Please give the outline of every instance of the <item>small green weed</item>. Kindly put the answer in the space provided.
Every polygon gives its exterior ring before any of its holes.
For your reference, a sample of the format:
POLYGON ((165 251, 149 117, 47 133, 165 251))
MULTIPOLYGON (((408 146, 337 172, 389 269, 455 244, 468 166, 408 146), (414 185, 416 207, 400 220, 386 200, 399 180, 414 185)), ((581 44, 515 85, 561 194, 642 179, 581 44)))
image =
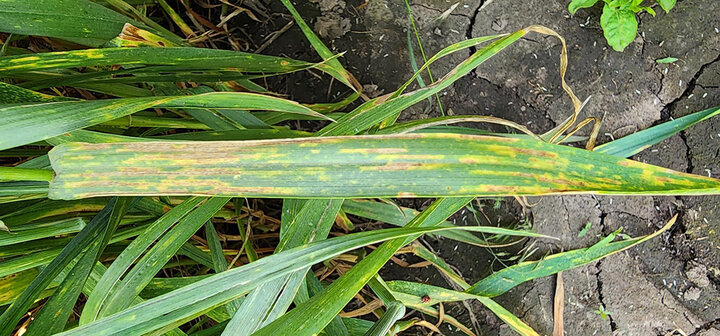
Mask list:
MULTIPOLYGON (((604 35, 609 45, 616 51, 623 51, 635 38, 638 28, 638 23, 636 18, 636 14, 645 11, 655 16, 655 12, 651 7, 643 5, 643 0, 604 0, 603 12, 600 20, 604 35)), ((600 0, 572 0, 567 8, 573 16, 580 8, 588 8, 593 6, 600 0)), ((661 8, 667 13, 675 6, 676 0, 656 0, 661 8)))
POLYGON ((606 320, 612 313, 604 309, 606 308, 602 305, 601 306, 600 304, 599 309, 594 310, 594 313, 598 314, 601 318, 602 320, 606 320))

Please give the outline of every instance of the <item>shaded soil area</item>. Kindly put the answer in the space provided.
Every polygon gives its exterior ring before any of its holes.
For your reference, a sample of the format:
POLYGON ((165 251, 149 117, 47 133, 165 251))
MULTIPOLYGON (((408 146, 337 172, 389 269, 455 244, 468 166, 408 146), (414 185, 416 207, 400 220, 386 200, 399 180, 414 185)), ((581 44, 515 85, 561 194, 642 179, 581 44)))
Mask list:
MULTIPOLYGON (((678 223, 667 233, 627 251, 563 274, 565 289, 565 334, 570 335, 673 335, 720 336, 720 197, 635 197, 555 196, 530 199, 536 205, 524 212, 514 199, 503 200, 499 209, 493 209, 494 200, 482 201, 492 220, 531 222, 535 231, 561 238, 556 245, 538 244, 535 259, 552 252, 589 246, 620 227, 631 236, 649 234, 678 213, 678 223), (611 314, 605 319, 595 312, 601 307, 611 314), (589 224, 589 230, 583 236, 578 233, 589 224)), ((515 0, 463 1, 443 20, 436 19, 455 3, 442 0, 418 0, 410 3, 427 56, 452 43, 474 37, 511 32, 536 23, 554 29, 567 39, 570 61, 567 78, 581 100, 592 95, 582 115, 602 118, 601 143, 692 112, 720 105, 720 2, 713 0, 684 0, 668 15, 656 7, 657 17, 641 13, 638 38, 621 54, 607 46, 599 25, 600 7, 580 11, 572 18, 566 10, 567 1, 515 0), (655 60, 675 56, 678 62, 660 65, 655 60)), ((443 113, 495 116, 521 123, 535 132, 545 132, 567 118, 573 109, 562 91, 558 74, 560 45, 556 38, 532 34, 485 63, 439 95, 443 113)), ((412 70, 408 48, 408 15, 403 1, 379 0, 321 0, 297 3, 300 12, 336 53, 345 52, 342 61, 372 94, 390 93, 411 76, 412 70)), ((706 176, 720 177, 720 119, 715 118, 697 125, 635 156, 636 160, 706 176)), ((555 277, 528 282, 499 297, 498 301, 543 335, 551 334, 555 277)), ((471 283, 487 275, 503 261, 485 249, 446 240, 427 240, 428 245, 455 267, 471 283)), ((302 102, 335 101, 351 92, 341 85, 303 71, 269 83, 273 89, 302 102)), ((510 335, 514 332, 476 302, 446 306, 446 311, 482 335, 510 335)), ((317 59, 296 25, 277 37, 264 53, 311 60, 317 59)), ((386 279, 407 279, 448 286, 448 282, 433 269, 408 269, 389 264, 383 274, 386 279)), ((250 22, 242 24, 258 45, 270 34, 284 26, 292 18, 277 14, 270 23, 259 25, 250 22)), ((442 115, 438 102, 418 104, 402 113, 402 121, 442 115)), ((442 59, 431 69, 436 80, 475 51, 464 50, 442 59)), ((457 223, 477 224, 465 213, 453 218, 457 223)), ((423 62, 414 36, 410 36, 419 65, 423 62)), ((274 13, 286 13, 279 2, 269 4, 274 13)), ((460 335, 460 331, 442 326, 445 335, 460 335)), ((407 334, 426 334, 428 329, 411 329, 407 334)), ((516 252, 524 246, 514 246, 509 252, 516 252)))

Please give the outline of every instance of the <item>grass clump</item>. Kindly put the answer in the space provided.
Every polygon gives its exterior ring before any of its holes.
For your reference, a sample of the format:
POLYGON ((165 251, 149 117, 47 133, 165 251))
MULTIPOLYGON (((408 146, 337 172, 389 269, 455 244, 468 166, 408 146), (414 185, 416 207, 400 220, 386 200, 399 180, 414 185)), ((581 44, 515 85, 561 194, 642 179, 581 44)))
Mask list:
POLYGON ((535 25, 509 34, 476 38, 451 45, 431 57, 396 91, 371 100, 363 95, 360 84, 305 23, 289 1, 282 1, 320 57, 318 62, 210 48, 220 26, 198 33, 163 0, 157 4, 185 36, 179 37, 145 15, 148 2, 74 0, 33 4, 35 24, 28 24, 28 1, 9 0, 0 14, 4 56, 0 57, 0 158, 0 247, 0 335, 29 334, 315 335, 385 335, 416 326, 438 328, 428 322, 404 317, 410 308, 438 318, 471 335, 473 331, 442 310, 443 302, 478 300, 521 335, 536 335, 535 331, 492 299, 524 282, 580 266, 648 240, 672 225, 648 236, 616 240, 617 231, 592 246, 531 260, 531 253, 504 261, 518 262, 473 283, 466 282, 448 263, 414 240, 426 233, 484 247, 504 246, 525 239, 552 239, 523 228, 454 225, 446 219, 478 197, 589 193, 623 195, 695 195, 720 193, 719 180, 678 172, 624 159, 691 125, 718 114, 720 109, 702 111, 597 147, 593 146, 597 122, 585 150, 561 145, 595 118, 576 122, 582 103, 562 79, 575 108, 569 120, 545 134, 535 134, 511 121, 479 116, 448 116, 397 124, 397 116, 406 108, 435 95, 528 33, 556 36, 563 42, 560 74, 563 78, 568 64, 563 39, 549 29, 535 25), (322 73, 349 87, 350 95, 332 103, 297 102, 282 98, 260 85, 264 78, 309 70, 322 73), (376 273, 399 253, 411 253, 452 280, 453 290, 409 281, 385 281, 376 273), (410 91, 411 85, 437 59, 472 46, 478 50, 444 76, 410 91), (506 125, 513 133, 489 133, 472 128, 446 125, 461 122, 484 122, 506 125), (432 203, 421 212, 395 204, 390 198, 433 197, 432 203), (282 126, 297 120, 310 120, 322 127, 316 132, 282 126), (38 39, 27 35, 43 36, 49 50, 30 52, 38 39), (395 227, 373 230, 359 218, 386 223, 395 227), (353 299, 359 306, 343 311, 353 299), (370 253, 360 248, 374 244, 370 253))

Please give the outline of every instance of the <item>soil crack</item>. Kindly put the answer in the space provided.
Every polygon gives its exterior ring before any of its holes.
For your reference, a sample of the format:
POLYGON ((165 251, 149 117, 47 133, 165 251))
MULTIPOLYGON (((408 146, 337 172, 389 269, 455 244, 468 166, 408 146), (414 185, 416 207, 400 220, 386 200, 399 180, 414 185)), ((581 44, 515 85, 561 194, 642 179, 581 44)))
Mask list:
MULTIPOLYGON (((601 280, 602 266, 602 260, 599 260, 596 265, 598 271, 596 275, 596 284, 598 292, 598 298, 601 304, 601 309, 606 309, 607 307, 604 300, 603 289, 603 281, 601 280)), ((606 315, 608 320, 610 324, 611 330, 613 333, 618 330, 617 326, 612 317, 612 311, 606 315)))
MULTIPOLYGON (((602 259, 597 262, 595 266, 598 270, 595 276, 598 295, 598 300, 600 301, 601 307, 603 310, 607 308, 604 298, 603 291, 603 282, 601 278, 601 275, 603 271, 602 264, 603 260, 602 259)), ((611 314, 607 314, 607 318, 610 324, 611 330, 613 333, 618 330, 617 326, 614 321, 612 316, 612 312, 609 313, 611 314)), ((603 232, 606 232, 605 218, 607 214, 601 211, 600 218, 600 226, 603 232)), ((597 201, 599 206, 600 202, 596 198, 596 203, 597 201)))
POLYGON ((699 333, 707 331, 713 328, 718 325, 720 325, 720 318, 719 318, 712 321, 706 323, 701 326, 694 331, 688 334, 688 336, 694 336, 699 335, 699 333))
MULTIPOLYGON (((720 61, 720 54, 718 54, 716 58, 709 62, 702 65, 689 81, 685 89, 681 95, 665 105, 665 109, 671 110, 673 106, 683 99, 688 97, 694 89, 697 81, 699 77, 703 74, 707 67, 719 61, 720 61)), ((662 88, 662 81, 661 83, 661 90, 662 88)), ((664 76, 661 78, 664 79, 664 76)))
MULTIPOLYGON (((676 104, 689 97, 697 86, 703 87, 702 85, 696 83, 699 77, 703 74, 707 67, 719 61, 720 61, 720 53, 718 56, 710 62, 703 64, 688 83, 687 86, 681 95, 669 103, 665 105, 664 109, 669 117, 671 112, 676 104)), ((686 171, 687 173, 691 173, 695 170, 692 161, 692 155, 690 146, 688 144, 685 131, 682 131, 678 134, 685 144, 686 150, 686 160, 688 164, 686 171)), ((661 79, 661 91, 662 89, 664 74, 661 79)))
MULTIPOLYGON (((473 11, 469 18, 470 22, 466 31, 466 39, 472 39, 472 33, 477 17, 479 14, 480 10, 485 3, 485 1, 480 1, 478 5, 473 11)), ((476 46, 471 46, 469 49, 470 54, 468 55, 472 56, 477 50, 476 46)))

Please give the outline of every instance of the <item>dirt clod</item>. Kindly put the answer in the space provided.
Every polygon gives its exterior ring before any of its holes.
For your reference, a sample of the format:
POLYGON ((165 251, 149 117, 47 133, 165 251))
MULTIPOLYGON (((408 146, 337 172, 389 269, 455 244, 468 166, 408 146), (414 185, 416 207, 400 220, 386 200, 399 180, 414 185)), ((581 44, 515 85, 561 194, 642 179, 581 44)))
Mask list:
POLYGON ((685 300, 693 301, 699 299, 702 291, 702 290, 696 287, 689 287, 685 292, 683 296, 685 300))
POLYGON ((697 285, 701 288, 707 288, 710 284, 710 280, 707 275, 707 269, 704 265, 694 262, 689 262, 686 268, 685 273, 688 279, 697 285))

